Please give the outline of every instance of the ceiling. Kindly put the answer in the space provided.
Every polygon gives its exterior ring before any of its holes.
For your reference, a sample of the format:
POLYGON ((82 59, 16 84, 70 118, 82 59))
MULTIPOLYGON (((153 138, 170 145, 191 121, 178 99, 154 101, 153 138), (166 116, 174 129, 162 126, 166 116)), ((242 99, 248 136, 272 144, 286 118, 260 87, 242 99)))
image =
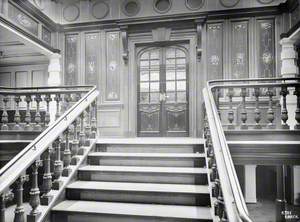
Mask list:
POLYGON ((36 64, 47 63, 48 61, 47 57, 36 50, 35 51, 34 47, 30 46, 23 41, 21 37, 17 36, 16 34, 5 28, 0 25, 0 66, 24 65, 31 64, 36 64))

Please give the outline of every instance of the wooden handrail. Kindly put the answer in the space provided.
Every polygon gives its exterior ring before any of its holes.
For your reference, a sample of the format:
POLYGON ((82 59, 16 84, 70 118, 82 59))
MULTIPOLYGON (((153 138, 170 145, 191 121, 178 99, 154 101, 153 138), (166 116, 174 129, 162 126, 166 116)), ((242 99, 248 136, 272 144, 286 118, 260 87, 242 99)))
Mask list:
MULTIPOLYGON (((61 116, 54 122, 33 141, 27 146, 16 156, 5 165, 0 171, 0 195, 7 191, 10 185, 15 182, 18 177, 23 174, 26 169, 37 159, 38 159, 41 154, 46 151, 48 147, 72 122, 94 101, 95 101, 99 93, 96 89, 96 87, 92 88, 83 86, 90 89, 88 93, 86 94, 77 102, 61 116)), ((65 87, 68 88, 78 88, 77 86, 75 87, 65 87)))
POLYGON ((223 83, 232 82, 230 83, 239 82, 250 82, 257 81, 255 82, 270 81, 274 82, 277 81, 283 81, 283 82, 292 80, 295 81, 300 81, 300 77, 291 77, 289 78, 258 78, 240 79, 222 79, 212 80, 208 81, 208 85, 210 86, 215 83, 223 83))

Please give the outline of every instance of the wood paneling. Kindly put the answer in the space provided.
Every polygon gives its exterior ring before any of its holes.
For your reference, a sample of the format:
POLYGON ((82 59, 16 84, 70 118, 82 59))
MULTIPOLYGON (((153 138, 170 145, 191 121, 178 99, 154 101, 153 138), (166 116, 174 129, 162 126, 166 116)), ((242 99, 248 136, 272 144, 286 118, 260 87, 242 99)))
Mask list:
POLYGON ((214 24, 208 24, 207 27, 207 58, 208 62, 207 66, 208 68, 207 79, 209 80, 214 79, 218 79, 223 78, 223 24, 221 23, 218 23, 214 24))
POLYGON ((64 83, 67 85, 75 85, 79 83, 78 80, 78 54, 79 53, 78 46, 79 41, 78 34, 69 34, 65 36, 65 68, 64 83))
POLYGON ((275 70, 275 34, 274 20, 273 19, 270 19, 266 20, 258 20, 257 25, 259 42, 258 40, 258 46, 257 46, 259 51, 257 56, 258 62, 258 67, 259 77, 272 77, 276 75, 275 70))
POLYGON ((120 55, 120 37, 119 32, 107 32, 106 35, 106 62, 107 60, 106 69, 106 100, 109 101, 119 101, 120 99, 120 55))
POLYGON ((248 37, 248 22, 232 22, 231 29, 232 34, 231 47, 231 78, 237 79, 240 78, 248 78, 249 76, 249 55, 248 48, 249 44, 248 37))
POLYGON ((85 36, 85 84, 92 85, 98 85, 98 79, 99 71, 98 67, 99 61, 98 53, 96 53, 100 50, 99 45, 99 33, 86 33, 85 36))

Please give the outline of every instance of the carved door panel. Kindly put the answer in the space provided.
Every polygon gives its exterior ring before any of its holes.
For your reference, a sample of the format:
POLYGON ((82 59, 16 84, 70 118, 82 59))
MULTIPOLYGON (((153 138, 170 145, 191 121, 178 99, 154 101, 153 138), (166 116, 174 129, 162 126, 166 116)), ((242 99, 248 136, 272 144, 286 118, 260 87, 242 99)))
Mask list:
POLYGON ((138 84, 138 136, 188 136, 188 69, 187 52, 183 44, 179 46, 152 48, 145 50, 140 54, 138 68, 139 73, 138 84))

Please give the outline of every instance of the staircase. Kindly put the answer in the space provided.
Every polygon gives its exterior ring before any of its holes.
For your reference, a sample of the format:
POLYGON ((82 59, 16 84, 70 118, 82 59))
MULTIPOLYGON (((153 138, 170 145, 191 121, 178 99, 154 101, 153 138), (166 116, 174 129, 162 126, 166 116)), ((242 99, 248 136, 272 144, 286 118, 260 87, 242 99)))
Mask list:
POLYGON ((186 138, 180 139, 150 138, 137 138, 135 139, 106 139, 98 140, 95 150, 89 153, 87 159, 88 164, 79 168, 78 173, 78 180, 68 185, 66 189, 66 200, 55 206, 51 211, 52 221, 59 222, 68 222, 133 221, 212 221, 208 180, 208 171, 206 167, 206 156, 202 139, 192 139, 186 138))

